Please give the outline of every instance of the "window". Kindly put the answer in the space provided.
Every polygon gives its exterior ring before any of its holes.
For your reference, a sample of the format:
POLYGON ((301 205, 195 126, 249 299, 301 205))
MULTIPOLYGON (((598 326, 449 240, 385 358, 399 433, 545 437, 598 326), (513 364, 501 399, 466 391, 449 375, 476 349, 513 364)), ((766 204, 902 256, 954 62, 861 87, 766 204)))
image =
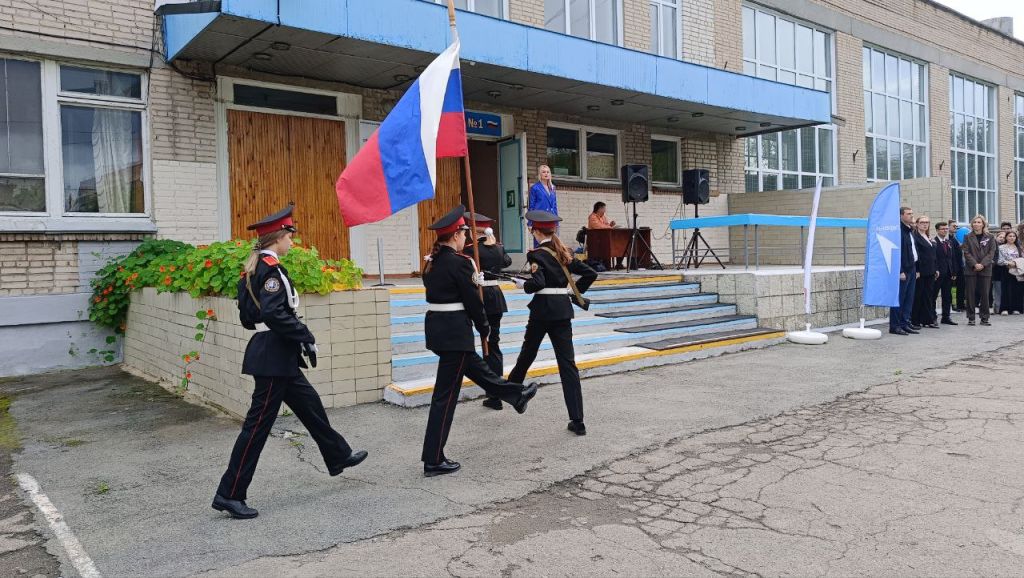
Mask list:
POLYGON ((926 98, 926 78, 924 65, 874 48, 863 47, 863 76, 866 137, 865 159, 867 180, 895 180, 928 176, 928 114, 926 98))
MULTIPOLYGON (((829 32, 750 6, 743 6, 743 29, 744 73, 757 77, 832 93, 834 77, 832 61, 832 36, 829 32)), ((817 176, 823 176, 823 186, 833 186, 835 182, 835 127, 830 125, 798 129, 745 139, 745 190, 749 192, 768 190, 809 188, 814 186, 817 176)))
POLYGON ((547 127, 547 163, 555 177, 577 179, 584 175, 585 180, 613 181, 618 179, 618 161, 619 136, 617 132, 585 127, 577 127, 569 125, 552 125, 547 127))
POLYGON ((620 43, 620 20, 621 0, 545 0, 545 29, 606 43, 615 44, 620 43))
MULTIPOLYGON (((498 18, 504 18, 505 5, 508 0, 455 0, 454 5, 456 9, 460 9, 498 18)), ((443 4, 447 4, 446 0, 435 0, 436 3, 443 4)))
POLYGON ((1014 98, 1015 103, 1014 112, 1015 138, 1015 191, 1016 219, 1018 223, 1024 222, 1024 96, 1017 94, 1014 98))
MULTIPOLYGON (((144 217, 146 213, 144 146, 144 76, 138 73, 64 65, 48 61, 0 60, 0 214, 73 219, 94 215, 144 217)), ((117 222, 105 218, 107 224, 117 222)))
POLYGON ((46 211, 41 83, 41 65, 37 62, 0 59, 0 212, 17 212, 42 213, 46 211))
POLYGON ((652 135, 651 146, 652 163, 651 168, 651 179, 653 183, 662 185, 677 186, 681 185, 680 174, 680 165, 679 140, 674 137, 667 137, 652 135))
POLYGON ((651 52, 658 55, 673 58, 679 58, 679 36, 678 29, 679 23, 678 0, 651 0, 650 7, 651 29, 651 52))
POLYGON ((954 216, 959 222, 968 222, 977 214, 983 214, 990 222, 998 222, 997 189, 995 162, 995 144, 996 140, 994 91, 992 87, 956 74, 951 74, 949 78, 951 137, 951 174, 954 216))

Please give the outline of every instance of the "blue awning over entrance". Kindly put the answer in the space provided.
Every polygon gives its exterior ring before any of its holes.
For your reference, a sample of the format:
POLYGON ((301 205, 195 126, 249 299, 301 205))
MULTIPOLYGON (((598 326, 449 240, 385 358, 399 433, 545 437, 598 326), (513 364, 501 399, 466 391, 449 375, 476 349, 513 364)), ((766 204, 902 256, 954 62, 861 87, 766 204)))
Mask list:
MULTIPOLYGON (((462 46, 464 96, 469 100, 570 114, 601 120, 644 124, 739 136, 831 122, 830 94, 569 36, 459 10, 458 23, 462 46)), ((260 72, 341 82, 371 88, 395 88, 414 76, 451 42, 445 6, 423 0, 223 0, 166 5, 158 12, 163 15, 165 47, 168 60, 193 60, 247 68, 260 72)))

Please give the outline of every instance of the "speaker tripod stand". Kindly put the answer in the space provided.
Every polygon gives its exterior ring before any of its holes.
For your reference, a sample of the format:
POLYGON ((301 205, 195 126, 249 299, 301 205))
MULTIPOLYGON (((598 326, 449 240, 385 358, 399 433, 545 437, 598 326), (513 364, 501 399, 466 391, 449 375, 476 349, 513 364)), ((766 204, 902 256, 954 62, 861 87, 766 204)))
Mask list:
POLYGON ((636 208, 637 202, 632 202, 633 208, 633 212, 631 236, 624 253, 622 257, 626 262, 626 271, 639 270, 640 264, 636 254, 645 248, 651 262, 648 268, 653 269, 662 270, 663 267, 657 258, 647 240, 641 235, 640 230, 637 226, 637 219, 638 217, 636 208))
MULTIPOLYGON (((721 260, 707 242, 701 233, 700 228, 696 227, 691 238, 683 252, 680 263, 684 269, 689 269, 691 265, 695 268, 699 268, 706 258, 710 254, 724 270, 726 267, 721 260)), ((699 205, 694 204, 694 218, 699 218, 698 209, 699 205)))

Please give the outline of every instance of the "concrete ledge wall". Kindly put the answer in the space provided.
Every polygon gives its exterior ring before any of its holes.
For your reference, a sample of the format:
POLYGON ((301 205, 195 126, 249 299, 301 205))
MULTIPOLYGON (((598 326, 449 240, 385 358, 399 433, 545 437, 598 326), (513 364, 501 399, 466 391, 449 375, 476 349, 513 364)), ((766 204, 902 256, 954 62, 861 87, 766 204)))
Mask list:
MULTIPOLYGON (((252 332, 243 328, 238 321, 236 301, 227 298, 211 297, 195 299, 184 293, 158 293, 152 287, 133 294, 124 342, 124 364, 126 369, 173 387, 179 385, 186 369, 182 355, 197 349, 201 358, 188 366, 192 376, 190 393, 237 416, 243 416, 248 409, 254 387, 253 378, 240 374, 244 351, 252 332), (197 319, 195 312, 212 308, 219 318, 209 324, 205 341, 201 346, 195 339, 197 319)), ((384 387, 391 383, 391 340, 389 295, 385 289, 334 292, 329 295, 302 295, 300 314, 316 337, 319 351, 317 368, 306 371, 306 375, 319 393, 326 407, 339 407, 381 400, 384 387)))
MULTIPOLYGON (((752 271, 747 273, 727 274, 686 274, 687 281, 699 281, 703 292, 718 292, 723 303, 736 303, 740 315, 757 315, 759 326, 787 330, 802 330, 805 324, 803 285, 803 276, 801 272, 772 273, 766 272, 756 273, 752 271)), ((813 272, 812 291, 812 325, 817 328, 830 327, 857 322, 860 317, 859 307, 862 299, 863 269, 850 267, 813 272)), ((868 307, 865 311, 865 318, 869 320, 888 316, 888 308, 868 307)))
MULTIPOLYGON (((728 196, 729 214, 753 213, 808 216, 811 210, 813 189, 743 193, 728 196)), ((952 197, 947 180, 939 176, 901 181, 901 204, 911 207, 916 215, 928 215, 933 223, 952 218, 952 197)), ((819 217, 866 218, 875 196, 888 183, 881 182, 828 188, 823 188, 819 208, 819 217)), ((800 242, 800 228, 760 227, 761 264, 801 265, 802 251, 798 249, 800 242)), ((838 229, 818 229, 816 236, 814 265, 842 265, 842 231, 838 229)), ((847 234, 847 265, 863 265, 865 233, 864 229, 848 229, 847 234)), ((730 227, 730 245, 733 262, 743 262, 743 227, 730 227)), ((754 232, 751 226, 748 231, 750 264, 754 264, 754 232)))

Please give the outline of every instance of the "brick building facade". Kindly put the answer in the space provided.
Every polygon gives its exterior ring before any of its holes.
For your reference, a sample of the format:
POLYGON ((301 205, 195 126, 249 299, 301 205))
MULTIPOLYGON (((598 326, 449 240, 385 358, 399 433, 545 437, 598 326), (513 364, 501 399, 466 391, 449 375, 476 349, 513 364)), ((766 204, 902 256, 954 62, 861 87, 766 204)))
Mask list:
MULTIPOLYGON (((832 124, 745 138, 698 129, 685 118, 674 124, 625 121, 615 117, 616 99, 602 101, 585 116, 517 104, 516 84, 495 85, 494 97, 468 99, 466 109, 502 116, 506 135, 522 138, 521 194, 535 178, 537 165, 550 162, 550 127, 580 127, 584 141, 591 129, 616 135, 613 164, 652 164, 652 137, 674 142, 676 177, 683 169, 707 167, 714 197, 701 215, 726 214, 728 196, 769 189, 802 188, 818 174, 837 187, 893 178, 938 177, 949 187, 949 205, 932 220, 983 212, 998 220, 1020 221, 1019 167, 1017 101, 1024 88, 1024 43, 928 0, 758 0, 627 0, 589 4, 612 6, 612 14, 589 13, 591 31, 572 30, 549 10, 560 3, 541 0, 504 0, 495 17, 513 23, 598 40, 633 51, 652 52, 671 59, 827 91, 832 99, 832 124), (976 93, 968 104, 964 85, 976 93), (912 83, 905 74, 921 73, 912 83)), ((262 67, 258 59, 288 55, 273 48, 246 62, 166 59, 162 22, 152 0, 0 0, 0 50, 8 106, 43 102, 31 124, 30 155, 0 163, 0 375, 95 363, 80 353, 102 342, 103 336, 83 320, 90 272, 96 269, 98 257, 127 251, 147 235, 203 243, 229 237, 233 230, 226 119, 239 106, 225 97, 227 82, 318 95, 337 95, 350 159, 367 132, 390 111, 409 83, 398 78, 390 89, 318 79, 306 69, 289 75, 262 67), (97 132, 101 122, 115 122, 129 144, 103 156, 98 142, 74 141, 74 131, 97 132), (122 169, 122 183, 101 183, 104 162, 122 169), (17 74, 27 74, 38 87, 20 94, 17 74), (99 205, 106 197, 131 204, 114 210, 99 205), (42 348, 23 339, 27 332, 41 336, 42 348)), ((409 274, 419 269, 419 216, 414 206, 382 222, 353 229, 345 251, 369 273, 409 274)), ((583 225, 594 201, 607 202, 611 218, 623 224, 628 214, 615 181, 556 177, 565 237, 583 225)), ((655 184, 650 201, 639 206, 640 225, 651 226, 654 250, 664 263, 672 257, 667 220, 693 210, 682 205, 679 178, 675 184, 655 184)), ((708 235, 712 245, 727 246, 727 234, 716 231, 708 235)), ((6 125, 3 139, 25 138, 6 125)))

